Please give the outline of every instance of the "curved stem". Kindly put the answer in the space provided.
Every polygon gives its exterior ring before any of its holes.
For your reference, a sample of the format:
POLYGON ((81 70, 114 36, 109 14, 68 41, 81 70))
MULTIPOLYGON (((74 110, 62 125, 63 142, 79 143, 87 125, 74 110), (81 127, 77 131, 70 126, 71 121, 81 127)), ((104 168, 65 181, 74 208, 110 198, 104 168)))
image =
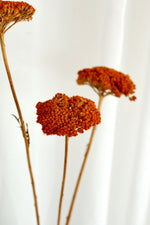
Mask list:
MULTIPOLYGON (((74 192, 71 203, 68 215, 67 217, 66 224, 67 225, 69 224, 72 212, 76 197, 80 183, 83 173, 87 160, 91 147, 93 140, 96 129, 97 126, 94 126, 92 130, 89 142, 84 158, 80 171, 76 184, 74 192)), ((103 98, 104 98, 103 96, 99 96, 98 110, 100 111, 101 106, 103 98)))
MULTIPOLYGON (((4 33, 6 33, 11 27, 15 25, 18 21, 16 21, 8 27, 4 29, 4 33)), ((8 26, 8 23, 7 24, 8 26)))
POLYGON ((58 215, 57 225, 61 224, 60 223, 61 213, 62 206, 62 202, 64 190, 66 175, 67 164, 68 152, 68 139, 69 139, 67 135, 65 137, 65 150, 64 165, 63 177, 61 191, 59 206, 59 210, 58 215))
POLYGON ((37 220, 37 224, 40 225, 38 209, 37 198, 35 187, 35 184, 32 170, 30 157, 29 150, 29 144, 26 132, 26 130, 23 118, 20 107, 15 90, 12 79, 11 74, 8 63, 6 51, 4 40, 4 34, 2 33, 0 33, 0 41, 2 52, 4 62, 8 78, 10 86, 15 103, 18 113, 21 125, 21 128, 25 144, 27 159, 28 165, 31 181, 33 193, 35 205, 36 215, 37 220))

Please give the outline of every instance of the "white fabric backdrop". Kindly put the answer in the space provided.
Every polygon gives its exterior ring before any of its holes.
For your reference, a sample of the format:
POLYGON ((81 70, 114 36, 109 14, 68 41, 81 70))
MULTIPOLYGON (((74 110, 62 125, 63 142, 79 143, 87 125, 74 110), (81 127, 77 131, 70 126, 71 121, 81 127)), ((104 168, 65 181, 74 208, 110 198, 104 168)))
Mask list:
MULTIPOLYGON (((97 102, 97 97, 89 87, 76 85, 77 71, 86 67, 101 66, 108 66, 129 74, 136 84, 137 88, 137 102, 131 102, 126 98, 107 97, 104 101, 102 108, 102 123, 98 127, 95 139, 76 201, 70 225, 150 225, 150 219, 149 209, 150 203, 150 116, 150 91, 149 87, 150 79, 149 73, 150 67, 150 0, 74 0, 54 1, 50 0, 40 1, 27 1, 37 9, 33 21, 19 24, 6 33, 5 38, 9 62, 25 121, 28 122, 31 140, 30 150, 38 197, 41 225, 56 224, 61 181, 62 177, 64 150, 64 137, 50 136, 48 137, 42 134, 40 125, 36 123, 36 111, 35 106, 38 101, 44 101, 51 98, 58 92, 63 92, 70 96, 79 95, 90 98, 97 102)), ((1 122, 0 131, 0 225, 36 225, 31 185, 27 166, 25 149, 20 129, 11 114, 17 114, 11 94, 1 56, 0 57, 0 118, 1 122)), ((74 187, 89 137, 91 131, 87 132, 69 140, 69 158, 61 224, 65 224, 67 214, 74 187)))

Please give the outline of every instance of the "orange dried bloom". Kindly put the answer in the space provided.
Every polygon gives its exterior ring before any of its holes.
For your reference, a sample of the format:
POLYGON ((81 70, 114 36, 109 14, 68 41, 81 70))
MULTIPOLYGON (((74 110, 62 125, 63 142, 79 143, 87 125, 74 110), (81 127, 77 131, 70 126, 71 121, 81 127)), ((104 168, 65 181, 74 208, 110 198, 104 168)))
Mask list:
POLYGON ((123 94, 126 96, 128 96, 130 100, 135 101, 136 97, 131 94, 134 94, 135 93, 135 89, 136 87, 132 80, 130 79, 129 75, 126 75, 113 69, 112 69, 105 67, 95 67, 89 69, 89 68, 81 70, 78 73, 78 77, 77 82, 79 85, 86 84, 90 85, 99 95, 105 96, 110 94, 113 95, 117 97, 119 97, 123 94))
POLYGON ((69 137, 78 135, 78 133, 82 133, 90 128, 100 123, 101 119, 100 117, 100 113, 96 107, 94 102, 91 100, 78 96, 74 96, 70 98, 66 95, 64 94, 58 93, 50 100, 46 101, 42 103, 42 102, 37 103, 36 107, 37 109, 37 123, 40 123, 42 126, 42 130, 44 134, 50 135, 55 134, 61 136, 67 135, 69 137))
POLYGON ((34 13, 35 13, 35 9, 32 6, 25 2, 21 2, 7 1, 0 1, 0 31, 3 32, 4 32, 9 23, 15 23, 20 21, 24 21, 27 20, 27 21, 31 20, 34 13))

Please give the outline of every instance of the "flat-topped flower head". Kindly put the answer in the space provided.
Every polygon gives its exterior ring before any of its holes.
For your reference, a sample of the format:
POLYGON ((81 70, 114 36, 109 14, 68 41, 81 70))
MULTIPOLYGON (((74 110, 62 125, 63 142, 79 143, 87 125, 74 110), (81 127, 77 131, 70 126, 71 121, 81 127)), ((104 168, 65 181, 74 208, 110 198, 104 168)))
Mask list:
POLYGON ((74 96, 69 98, 66 94, 57 93, 51 100, 46 101, 42 103, 42 102, 37 103, 36 107, 37 109, 37 123, 40 123, 42 126, 42 130, 44 134, 50 135, 55 134, 60 136, 64 136, 65 135, 70 137, 72 136, 76 136, 79 134, 77 133, 82 133, 90 128, 100 123, 101 119, 100 117, 100 113, 97 109, 94 102, 92 100, 78 96, 74 96))
POLYGON ((32 17, 35 12, 35 10, 32 6, 25 2, 6 1, 5 1, 0 1, 0 32, 5 32, 6 29, 8 25, 10 25, 12 23, 14 24, 20 21, 28 21, 32 19, 32 17))
POLYGON ((135 93, 135 89, 136 87, 132 80, 130 79, 129 75, 126 75, 113 69, 105 67, 95 67, 93 68, 89 68, 81 70, 78 73, 77 83, 80 85, 87 84, 93 88, 99 96, 100 95, 105 96, 110 94, 116 96, 116 97, 120 97, 122 94, 126 96, 128 96, 131 101, 135 101, 136 97, 133 94, 135 93))

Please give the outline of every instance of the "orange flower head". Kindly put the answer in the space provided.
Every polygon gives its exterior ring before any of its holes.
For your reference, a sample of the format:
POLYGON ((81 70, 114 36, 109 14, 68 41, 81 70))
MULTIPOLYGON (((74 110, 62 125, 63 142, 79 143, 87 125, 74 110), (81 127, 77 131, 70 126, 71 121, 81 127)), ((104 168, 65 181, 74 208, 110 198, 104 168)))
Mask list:
POLYGON ((42 126, 42 130, 44 134, 50 135, 55 134, 61 136, 67 135, 69 137, 78 135, 78 133, 82 133, 90 128, 100 123, 101 119, 99 110, 96 108, 95 103, 91 100, 78 96, 74 96, 69 98, 66 94, 57 93, 51 100, 46 101, 42 103, 42 102, 37 103, 36 107, 37 109, 37 123, 40 123, 42 126))
POLYGON ((10 23, 14 23, 14 24, 20 21, 24 21, 27 20, 27 21, 31 20, 34 13, 35 13, 35 9, 32 6, 25 2, 21 2, 7 1, 0 1, 0 32, 5 32, 6 28, 10 23))
POLYGON ((95 67, 93 68, 89 68, 81 70, 78 73, 77 83, 80 85, 87 84, 93 88, 96 92, 98 94, 104 96, 111 94, 117 97, 120 97, 123 93, 123 95, 128 96, 131 101, 135 101, 137 99, 136 98, 133 94, 135 93, 135 89, 136 87, 132 80, 130 79, 129 75, 126 75, 121 72, 116 71, 116 70, 105 67, 95 67))

